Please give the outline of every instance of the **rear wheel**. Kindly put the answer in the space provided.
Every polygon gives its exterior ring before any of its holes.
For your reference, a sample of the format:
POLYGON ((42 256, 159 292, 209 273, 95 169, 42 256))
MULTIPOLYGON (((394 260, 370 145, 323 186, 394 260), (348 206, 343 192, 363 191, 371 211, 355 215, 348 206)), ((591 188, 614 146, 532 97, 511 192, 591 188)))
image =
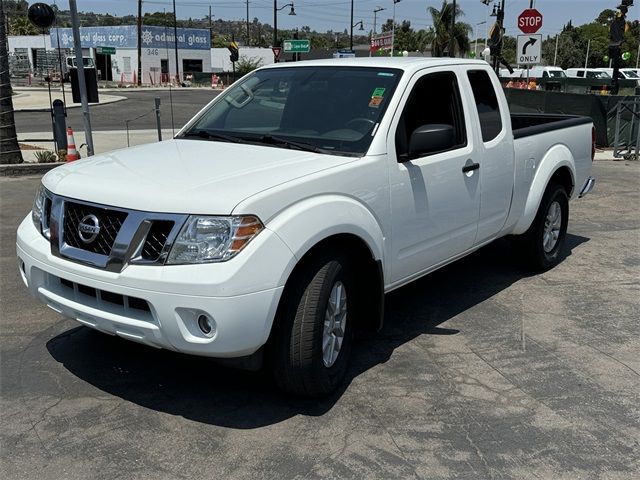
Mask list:
POLYGON ((547 188, 541 202, 539 209, 531 226, 524 234, 514 238, 516 248, 520 257, 529 267, 539 270, 545 270, 551 268, 559 263, 566 238, 569 212, 568 194, 563 186, 558 184, 551 184, 547 188))
POLYGON ((347 369, 353 336, 353 315, 355 300, 351 270, 345 258, 324 255, 310 262, 291 278, 280 307, 273 339, 271 359, 273 373, 279 387, 287 392, 305 396, 321 396, 330 393, 342 382, 347 369))

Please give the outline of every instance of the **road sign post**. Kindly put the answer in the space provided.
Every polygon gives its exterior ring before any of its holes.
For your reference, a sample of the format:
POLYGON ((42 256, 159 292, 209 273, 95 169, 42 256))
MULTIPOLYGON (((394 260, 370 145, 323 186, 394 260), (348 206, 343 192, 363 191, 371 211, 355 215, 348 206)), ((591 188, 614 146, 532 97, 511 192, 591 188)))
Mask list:
POLYGON ((525 34, 533 34, 537 32, 542 26, 543 20, 542 14, 538 10, 534 8, 530 8, 523 11, 518 17, 518 28, 525 34))
POLYGON ((535 35, 519 35, 517 38, 517 63, 520 65, 537 65, 541 63, 541 56, 542 34, 537 34, 535 35))
POLYGON ((275 62, 278 62, 280 58, 282 50, 282 48, 280 47, 272 47, 272 51, 274 56, 275 62))
POLYGON ((284 53, 309 53, 310 49, 310 40, 306 39, 294 39, 290 40, 285 40, 283 44, 284 50, 283 48, 284 53))
POLYGON ((114 47, 99 46, 97 47, 96 48, 96 52, 97 54, 108 55, 112 55, 116 54, 116 48, 114 47))

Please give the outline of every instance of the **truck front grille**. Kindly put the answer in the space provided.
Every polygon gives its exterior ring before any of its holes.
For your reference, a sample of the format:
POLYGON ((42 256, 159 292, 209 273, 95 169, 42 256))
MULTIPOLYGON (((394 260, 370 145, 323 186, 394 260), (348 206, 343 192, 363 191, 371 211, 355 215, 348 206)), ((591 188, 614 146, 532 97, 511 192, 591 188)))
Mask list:
POLYGON ((159 258, 170 234, 174 226, 174 221, 155 220, 152 225, 147 236, 141 253, 141 257, 146 260, 154 261, 159 258))
POLYGON ((70 202, 65 202, 64 211, 64 240, 70 246, 91 252, 107 256, 110 254, 116 238, 123 224, 127 217, 127 213, 115 210, 100 208, 89 205, 70 202), (95 216, 98 222, 99 232, 92 240, 91 235, 85 234, 85 239, 82 238, 79 229, 80 223, 88 223, 90 216, 95 216), (91 241, 86 241, 88 237, 91 241))

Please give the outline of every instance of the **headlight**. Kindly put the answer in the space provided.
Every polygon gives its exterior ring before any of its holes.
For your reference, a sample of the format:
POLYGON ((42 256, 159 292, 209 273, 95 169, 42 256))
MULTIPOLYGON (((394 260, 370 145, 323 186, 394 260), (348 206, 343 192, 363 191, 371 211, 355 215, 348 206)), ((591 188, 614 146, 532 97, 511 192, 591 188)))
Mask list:
POLYGON ((260 220, 254 216, 232 216, 228 217, 206 216, 190 216, 176 238, 166 263, 171 264, 185 264, 219 262, 230 259, 249 243, 264 227, 260 220))
POLYGON ((32 219, 34 224, 36 228, 39 232, 43 233, 43 221, 45 214, 45 204, 46 196, 45 189, 42 184, 41 184, 36 194, 32 210, 32 219))

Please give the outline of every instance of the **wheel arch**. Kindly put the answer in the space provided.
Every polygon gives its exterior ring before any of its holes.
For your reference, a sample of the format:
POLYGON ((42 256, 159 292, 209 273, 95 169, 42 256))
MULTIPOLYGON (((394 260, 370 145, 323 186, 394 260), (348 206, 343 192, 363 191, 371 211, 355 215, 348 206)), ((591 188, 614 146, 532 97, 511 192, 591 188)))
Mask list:
POLYGON ((565 145, 554 145, 543 158, 538 167, 530 188, 522 215, 511 233, 518 235, 526 232, 531 225, 534 219, 546 190, 553 183, 559 183, 567 190, 567 195, 571 198, 575 190, 575 182, 576 174, 575 161, 571 152, 565 145))

